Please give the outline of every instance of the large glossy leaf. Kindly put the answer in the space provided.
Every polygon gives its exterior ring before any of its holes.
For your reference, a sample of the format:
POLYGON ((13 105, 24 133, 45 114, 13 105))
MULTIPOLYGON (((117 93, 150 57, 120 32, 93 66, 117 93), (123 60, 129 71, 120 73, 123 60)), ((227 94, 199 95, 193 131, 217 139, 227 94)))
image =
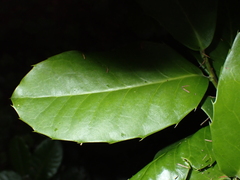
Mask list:
POLYGON ((239 163, 240 155, 240 110, 240 95, 240 65, 239 61, 240 57, 240 34, 238 34, 233 44, 233 46, 227 58, 223 68, 221 72, 220 77, 217 94, 216 101, 214 105, 214 113, 213 122, 211 128, 213 139, 213 146, 217 161, 222 171, 229 176, 236 176, 240 177, 240 161, 239 163))
POLYGON ((183 180, 192 179, 204 179, 208 180, 212 178, 213 179, 221 179, 218 177, 225 176, 214 166, 212 166, 215 161, 214 155, 212 150, 212 146, 210 129, 208 126, 198 131, 198 132, 193 135, 182 140, 164 149, 159 151, 152 162, 150 163, 130 179, 133 180, 160 180, 179 179, 183 180))
POLYGON ((213 36, 215 31, 216 20, 217 8, 217 1, 215 0, 207 1, 209 0, 170 0, 166 1, 152 0, 137 0, 145 11, 150 15, 160 22, 173 37, 186 46, 191 49, 196 50, 203 50, 209 46, 212 41, 213 36))
POLYGON ((45 61, 34 66, 33 70, 23 79, 15 91, 12 97, 13 105, 22 120, 32 126, 35 131, 46 135, 52 138, 76 141, 80 143, 85 142, 107 142, 111 143, 132 138, 143 138, 155 132, 177 123, 192 110, 197 107, 205 92, 208 84, 207 78, 203 77, 200 70, 188 62, 182 57, 167 46, 153 43, 146 43, 134 47, 107 53, 94 53, 84 54, 74 51, 68 52, 52 57, 45 61))

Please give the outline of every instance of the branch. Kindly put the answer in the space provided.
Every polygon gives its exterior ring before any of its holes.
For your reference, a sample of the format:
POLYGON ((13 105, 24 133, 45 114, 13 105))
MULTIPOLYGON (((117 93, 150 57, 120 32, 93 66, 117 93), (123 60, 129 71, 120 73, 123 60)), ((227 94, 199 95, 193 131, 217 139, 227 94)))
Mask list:
POLYGON ((208 57, 210 57, 206 55, 204 49, 201 53, 201 55, 203 59, 206 66, 206 68, 209 74, 209 80, 212 82, 216 89, 217 89, 218 81, 216 75, 212 66, 211 67, 211 62, 210 64, 208 57))

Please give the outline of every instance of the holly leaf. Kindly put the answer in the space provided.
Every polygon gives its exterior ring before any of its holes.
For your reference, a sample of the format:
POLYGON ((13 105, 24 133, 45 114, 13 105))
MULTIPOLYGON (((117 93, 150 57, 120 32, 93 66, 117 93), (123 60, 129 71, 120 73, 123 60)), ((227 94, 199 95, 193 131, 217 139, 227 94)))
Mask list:
POLYGON ((147 136, 179 122, 191 111, 197 107, 203 96, 208 85, 208 79, 203 76, 201 71, 169 47, 165 45, 150 43, 145 43, 116 51, 104 53, 83 53, 75 51, 66 52, 52 57, 36 65, 23 79, 12 95, 13 106, 19 115, 21 119, 32 127, 34 131, 48 136, 55 139, 74 141, 81 143, 86 142, 107 142, 111 143, 134 138, 144 138, 147 136))
POLYGON ((215 163, 215 159, 214 154, 212 150, 212 140, 209 125, 208 127, 203 128, 194 134, 159 151, 156 155, 153 161, 151 162, 130 179, 131 180, 167 179, 179 179, 183 180, 192 179, 200 179, 204 180, 213 179, 228 179, 223 173, 219 171, 218 167, 215 163))
POLYGON ((240 165, 239 161, 240 157, 240 144, 239 139, 240 133, 239 128, 240 130, 240 105, 239 103, 240 99, 239 95, 240 91, 240 67, 239 63, 240 53, 240 34, 238 34, 234 42, 231 50, 227 57, 227 58, 221 72, 218 86, 217 93, 216 102, 214 103, 214 107, 213 122, 211 126, 212 135, 213 139, 213 145, 214 151, 216 155, 216 159, 221 170, 227 175, 231 177, 235 176, 240 177, 240 165))

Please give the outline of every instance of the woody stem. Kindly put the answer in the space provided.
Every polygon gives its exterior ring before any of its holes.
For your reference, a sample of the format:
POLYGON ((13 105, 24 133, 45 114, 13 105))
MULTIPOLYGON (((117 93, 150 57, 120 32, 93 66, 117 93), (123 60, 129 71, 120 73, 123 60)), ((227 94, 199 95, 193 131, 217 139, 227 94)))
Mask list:
POLYGON ((216 75, 212 66, 207 55, 206 55, 204 51, 202 51, 201 54, 205 64, 207 70, 209 74, 209 80, 212 82, 216 89, 217 89, 218 81, 216 75))

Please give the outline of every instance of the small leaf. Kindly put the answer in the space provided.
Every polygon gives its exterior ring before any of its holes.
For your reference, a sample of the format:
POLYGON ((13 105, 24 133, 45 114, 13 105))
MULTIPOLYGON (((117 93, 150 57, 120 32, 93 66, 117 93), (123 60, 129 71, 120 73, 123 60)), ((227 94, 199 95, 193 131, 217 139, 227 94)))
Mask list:
POLYGON ((17 172, 22 176, 28 175, 29 173, 30 163, 31 155, 29 150, 26 144, 21 138, 17 137, 12 139, 10 144, 10 148, 9 152, 10 152, 11 163, 16 172, 17 172))
POLYGON ((166 1, 152 0, 137 0, 140 4, 142 8, 146 11, 146 13, 153 17, 176 39, 181 43, 193 50, 197 50, 197 51, 206 49, 212 41, 214 35, 216 23, 217 5, 217 1, 215 0, 207 1, 209 0, 170 0, 166 1))
POLYGON ((201 107, 201 108, 208 116, 212 121, 213 119, 213 103, 215 100, 215 98, 211 97, 208 96, 201 107))
POLYGON ((221 41, 221 39, 217 44, 215 48, 209 52, 210 59, 217 77, 219 77, 221 71, 227 56, 230 49, 230 47, 225 41, 221 41))
POLYGON ((13 171, 1 171, 0 174, 0 180, 22 180, 21 176, 15 172, 13 171))
POLYGON ((56 141, 52 141, 52 140, 47 139, 40 144, 39 144, 33 155, 32 166, 32 170, 31 175, 34 180, 50 179, 57 171, 59 166, 60 166, 62 159, 62 148, 60 142, 56 141))
POLYGON ((177 123, 181 120, 191 111, 197 107, 203 96, 208 85, 208 79, 203 76, 201 71, 186 60, 172 49, 165 45, 150 43, 144 43, 139 46, 137 46, 112 52, 104 53, 94 53, 84 54, 74 51, 64 53, 54 56, 43 62, 36 65, 33 69, 21 82, 15 91, 12 97, 13 104, 21 119, 33 127, 35 131, 48 136, 54 139, 60 139, 81 142, 107 142, 112 143, 127 139, 138 138, 143 138, 160 130, 177 123))
MULTIPOLYGON (((164 149, 159 151, 156 155, 153 161, 150 163, 130 179, 133 180, 145 180, 151 179, 155 180, 160 179, 188 179, 194 171, 198 172, 211 167, 215 161, 212 149, 211 136, 210 129, 208 125, 207 127, 203 128, 193 135, 186 138, 164 149)), ((212 178, 216 174, 213 172, 212 178)), ((216 173, 219 175, 219 172, 216 173)))
POLYGON ((223 68, 221 72, 218 87, 216 101, 214 104, 214 115, 213 122, 211 128, 213 139, 213 145, 214 151, 216 155, 216 159, 221 170, 227 175, 231 177, 236 176, 240 177, 240 165, 239 161, 240 157, 240 143, 239 139, 240 135, 240 98, 240 66, 239 62, 240 56, 240 34, 238 34, 234 42, 231 50, 226 60, 223 68))

